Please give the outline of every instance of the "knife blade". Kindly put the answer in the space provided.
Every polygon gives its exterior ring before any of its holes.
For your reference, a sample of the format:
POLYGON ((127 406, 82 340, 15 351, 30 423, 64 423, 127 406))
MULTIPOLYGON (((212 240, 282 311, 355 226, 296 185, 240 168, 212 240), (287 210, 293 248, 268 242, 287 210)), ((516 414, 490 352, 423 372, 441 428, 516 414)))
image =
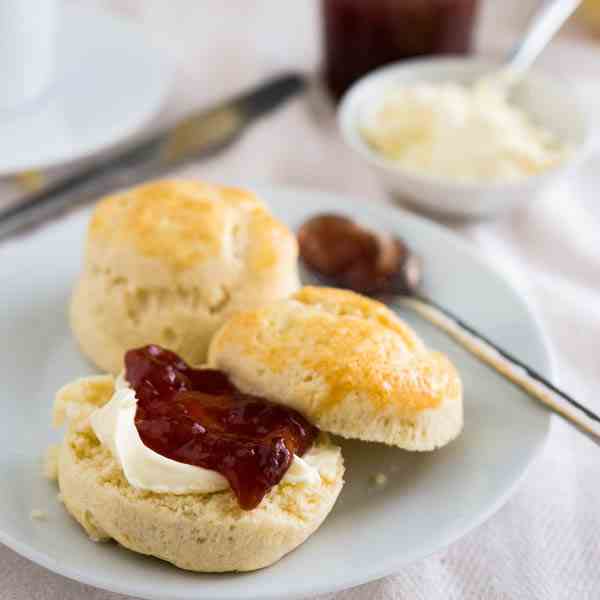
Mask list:
POLYGON ((10 206, 0 211, 0 239, 28 226, 36 224, 66 209, 98 197, 112 190, 131 185, 161 174, 194 160, 215 155, 229 146, 256 120, 269 113, 305 87, 305 79, 297 73, 288 73, 269 80, 249 91, 207 109, 202 110, 182 119, 172 126, 109 156, 74 174, 22 198, 10 206))

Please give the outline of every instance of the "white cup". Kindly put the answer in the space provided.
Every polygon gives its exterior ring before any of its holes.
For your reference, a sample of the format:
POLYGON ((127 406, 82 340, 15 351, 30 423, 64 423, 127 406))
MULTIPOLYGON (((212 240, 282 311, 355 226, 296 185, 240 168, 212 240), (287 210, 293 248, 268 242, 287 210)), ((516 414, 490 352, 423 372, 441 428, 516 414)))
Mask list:
POLYGON ((51 83, 55 71, 57 35, 59 16, 59 0, 0 0, 0 109, 14 109, 39 97, 51 83))

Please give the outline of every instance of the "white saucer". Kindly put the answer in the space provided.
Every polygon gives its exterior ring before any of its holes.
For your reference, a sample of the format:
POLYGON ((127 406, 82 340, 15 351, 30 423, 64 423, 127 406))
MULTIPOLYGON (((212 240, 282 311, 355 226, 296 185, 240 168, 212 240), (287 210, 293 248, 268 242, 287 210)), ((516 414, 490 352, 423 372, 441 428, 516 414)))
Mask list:
POLYGON ((51 167, 88 156, 122 140, 135 132, 158 112, 169 90, 173 73, 173 66, 164 53, 150 45, 140 27, 114 15, 99 11, 91 6, 65 4, 62 8, 55 80, 45 94, 34 102, 15 109, 0 111, 0 176, 25 170, 51 167))
MULTIPOLYGON (((411 453, 383 445, 340 440, 346 465, 346 484, 330 516, 309 540, 274 566, 248 574, 198 574, 179 570, 167 563, 133 553, 115 544, 96 544, 90 541, 57 499, 57 486, 41 477, 41 458, 47 445, 61 436, 51 428, 51 407, 55 391, 66 382, 92 372, 70 334, 66 313, 70 291, 79 271, 88 210, 47 225, 32 235, 0 245, 0 279, 3 283, 3 316, 0 320, 0 413, 2 417, 2 452, 0 456, 0 541, 29 559, 72 579, 139 598, 162 600, 287 600, 332 592, 385 576, 450 544, 490 517, 511 495, 545 442, 551 415, 514 386, 478 362, 440 333, 408 312, 402 314, 432 347, 447 353, 461 372, 465 393, 465 427, 461 436, 443 449, 429 453, 411 453), (384 473, 389 483, 377 490, 371 482, 376 473, 384 473), (49 516, 44 522, 30 519, 31 510, 42 510, 49 516)), ((522 295, 481 259, 476 250, 447 231, 419 217, 388 207, 372 206, 363 199, 292 188, 262 186, 256 189, 281 219, 296 229, 306 218, 319 212, 338 212, 401 235, 424 259, 427 293, 548 376, 551 369, 542 331, 522 295)))

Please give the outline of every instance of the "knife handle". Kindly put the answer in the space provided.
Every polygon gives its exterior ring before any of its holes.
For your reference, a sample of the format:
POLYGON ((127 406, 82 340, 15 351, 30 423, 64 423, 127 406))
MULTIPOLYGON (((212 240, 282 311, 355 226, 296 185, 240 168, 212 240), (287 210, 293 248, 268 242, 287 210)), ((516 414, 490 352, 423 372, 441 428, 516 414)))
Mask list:
POLYGON ((237 101, 248 119, 253 119, 258 118, 274 109, 288 98, 296 94, 304 88, 306 84, 306 78, 296 73, 291 73, 281 76, 275 77, 269 80, 258 90, 251 91, 238 97, 237 101))

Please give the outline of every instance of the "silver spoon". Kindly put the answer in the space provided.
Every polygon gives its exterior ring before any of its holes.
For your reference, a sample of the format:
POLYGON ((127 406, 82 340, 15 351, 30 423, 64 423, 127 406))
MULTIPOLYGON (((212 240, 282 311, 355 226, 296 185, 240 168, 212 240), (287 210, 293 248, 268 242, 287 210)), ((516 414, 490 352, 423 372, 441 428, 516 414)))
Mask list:
POLYGON ((444 332, 477 358, 573 425, 600 446, 600 416, 562 391, 538 372, 504 349, 447 309, 425 295, 420 288, 421 278, 421 261, 400 239, 376 234, 344 217, 336 215, 320 215, 306 221, 298 232, 301 260, 320 283, 349 289, 378 298, 388 305, 401 305, 411 309, 444 332))
POLYGON ((487 82, 498 82, 508 93, 511 86, 519 82, 540 54, 563 25, 581 4, 583 0, 546 0, 535 14, 524 36, 511 51, 504 65, 499 69, 481 78, 487 82))

